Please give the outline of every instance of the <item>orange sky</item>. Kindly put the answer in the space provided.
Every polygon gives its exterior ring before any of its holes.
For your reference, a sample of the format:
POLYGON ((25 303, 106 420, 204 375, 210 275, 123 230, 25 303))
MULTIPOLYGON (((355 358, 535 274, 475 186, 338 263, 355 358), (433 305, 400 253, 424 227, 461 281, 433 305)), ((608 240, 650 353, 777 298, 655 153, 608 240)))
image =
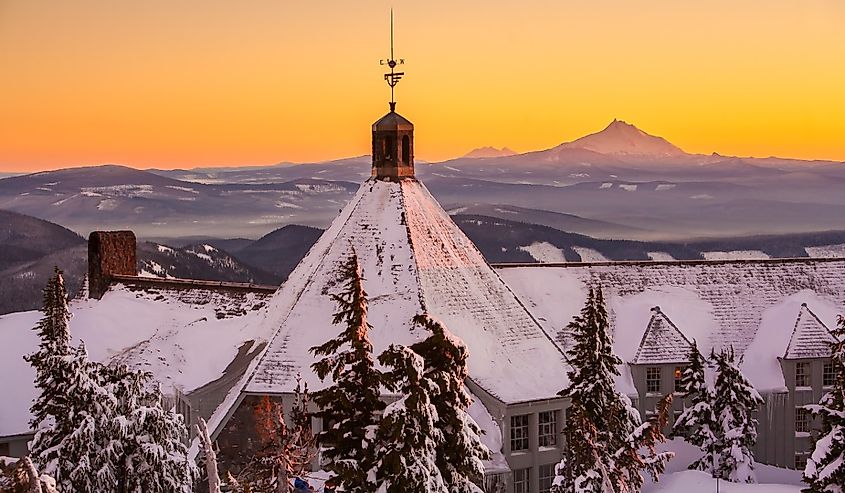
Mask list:
POLYGON ((314 161, 369 153, 369 125, 386 111, 389 92, 377 61, 388 53, 388 8, 396 8, 397 55, 406 58, 406 77, 397 88, 398 110, 416 124, 416 156, 429 160, 447 159, 484 145, 507 146, 519 151, 547 148, 602 128, 614 118, 624 119, 691 152, 845 160, 845 2, 838 0, 709 0, 705 2, 652 0, 411 1, 175 0, 0 0, 0 171, 24 171, 111 162, 140 167, 178 167, 267 164, 283 161, 314 161))

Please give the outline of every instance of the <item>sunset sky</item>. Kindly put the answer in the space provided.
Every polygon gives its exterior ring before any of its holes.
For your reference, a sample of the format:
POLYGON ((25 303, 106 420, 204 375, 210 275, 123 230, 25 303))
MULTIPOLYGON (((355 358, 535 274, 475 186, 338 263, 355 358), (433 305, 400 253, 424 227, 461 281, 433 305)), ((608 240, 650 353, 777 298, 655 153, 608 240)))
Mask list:
POLYGON ((25 171, 116 162, 141 168, 250 165, 325 160, 369 153, 369 125, 386 111, 390 93, 378 62, 388 54, 389 8, 395 8, 397 57, 406 58, 406 77, 397 88, 398 111, 416 124, 416 157, 435 161, 459 156, 478 146, 507 146, 519 151, 547 148, 600 129, 619 117, 690 152, 845 160, 845 3, 841 0, 690 0, 370 1, 74 0, 0 0, 0 171, 25 171))

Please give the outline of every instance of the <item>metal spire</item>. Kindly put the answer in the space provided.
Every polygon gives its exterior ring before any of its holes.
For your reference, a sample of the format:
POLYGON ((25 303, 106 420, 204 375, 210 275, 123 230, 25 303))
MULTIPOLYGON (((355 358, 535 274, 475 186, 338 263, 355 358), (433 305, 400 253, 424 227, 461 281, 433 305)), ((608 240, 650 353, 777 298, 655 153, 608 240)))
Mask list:
POLYGON ((395 111, 396 103, 394 97, 394 88, 398 83, 400 79, 404 76, 404 72, 395 72, 394 70, 397 65, 404 65, 405 61, 404 59, 400 59, 397 61, 394 57, 394 42, 393 19, 393 10, 391 7, 390 16, 390 57, 386 60, 380 60, 380 65, 386 65, 390 67, 390 73, 384 74, 384 78, 387 82, 391 89, 391 100, 389 104, 391 111, 395 111))

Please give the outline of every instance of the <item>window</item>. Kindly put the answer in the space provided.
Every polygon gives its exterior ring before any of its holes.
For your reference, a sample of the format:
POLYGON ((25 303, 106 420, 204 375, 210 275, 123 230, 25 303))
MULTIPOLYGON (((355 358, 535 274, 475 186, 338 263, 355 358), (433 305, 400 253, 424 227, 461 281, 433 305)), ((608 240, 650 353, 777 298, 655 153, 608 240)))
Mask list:
POLYGON ((530 468, 525 468, 523 469, 517 469, 513 471, 513 493, 530 493, 530 468))
POLYGON ((795 383, 796 387, 810 387, 810 364, 807 362, 797 362, 795 369, 795 383))
POLYGON ((386 135, 384 141, 384 159, 389 161, 394 159, 394 153, 396 149, 396 143, 394 135, 386 135))
POLYGON ((684 369, 684 367, 675 367, 673 377, 674 375, 674 392, 682 393, 684 390, 682 384, 682 380, 684 369))
POLYGON ((646 370, 646 393, 659 393, 661 389, 661 367, 647 367, 646 370))
POLYGON ((540 447, 551 447, 556 445, 557 432, 556 419, 556 412, 554 411, 539 412, 539 425, 538 434, 540 447))
POLYGON ((410 156, 411 152, 410 145, 410 139, 408 135, 404 135, 402 139, 402 162, 405 164, 410 164, 410 156))
POLYGON ((804 470, 806 466, 808 456, 803 453, 795 453, 795 470, 804 470))
POLYGON ((555 475, 555 469, 556 463, 541 465, 539 468, 539 493, 550 493, 552 485, 555 475))
POLYGON ((8 443, 0 443, 0 456, 10 456, 10 444, 8 443))
POLYGON ((835 384, 836 376, 835 368, 833 362, 828 361, 824 363, 823 370, 823 387, 831 387, 835 384))
POLYGON ((510 437, 511 443, 511 451, 517 451, 526 450, 529 448, 528 427, 529 415, 518 415, 511 417, 510 437))
POLYGON ((795 432, 797 433, 801 432, 805 433, 810 432, 811 417, 810 413, 807 409, 803 408, 795 408, 795 432))

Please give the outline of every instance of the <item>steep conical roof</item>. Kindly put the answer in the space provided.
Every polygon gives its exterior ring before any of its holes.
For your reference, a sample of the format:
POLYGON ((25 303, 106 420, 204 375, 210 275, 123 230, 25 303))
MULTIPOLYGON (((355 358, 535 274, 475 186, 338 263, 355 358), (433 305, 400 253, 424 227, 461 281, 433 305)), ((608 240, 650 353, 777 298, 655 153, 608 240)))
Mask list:
POLYGON ((412 318, 423 311, 442 322, 469 347, 469 377, 486 392, 504 402, 516 402, 553 397, 566 383, 563 355, 504 283, 421 183, 415 180, 396 182, 368 180, 299 265, 269 304, 265 322, 278 329, 251 374, 245 388, 248 393, 290 393, 295 385, 294 377, 299 371, 312 390, 324 387, 309 368, 316 359, 307 350, 337 335, 342 328, 331 323, 335 307, 329 296, 335 289, 337 265, 347 257, 353 245, 358 254, 370 303, 367 317, 373 328, 370 337, 377 354, 392 343, 409 344, 427 337, 427 333, 412 324, 412 318))
POLYGON ((809 308, 806 303, 802 303, 790 340, 784 355, 784 359, 795 359, 829 357, 831 353, 831 344, 837 342, 835 337, 826 326, 809 308))
POLYGON ((678 363, 687 362, 692 344, 667 316, 661 311, 659 306, 654 306, 652 310, 652 315, 642 339, 635 357, 630 363, 635 364, 645 364, 678 363))

